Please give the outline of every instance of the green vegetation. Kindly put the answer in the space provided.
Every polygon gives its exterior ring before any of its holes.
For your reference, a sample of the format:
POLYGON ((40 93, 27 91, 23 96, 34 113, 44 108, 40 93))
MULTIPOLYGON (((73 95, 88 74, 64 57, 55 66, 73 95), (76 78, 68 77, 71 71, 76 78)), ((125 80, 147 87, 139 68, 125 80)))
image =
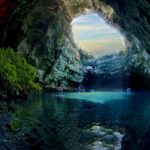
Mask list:
POLYGON ((37 89, 41 89, 40 88, 39 84, 35 83, 34 80, 36 76, 36 71, 34 67, 27 63, 25 59, 16 52, 9 48, 5 49, 1 48, 0 51, 0 85, 1 83, 0 92, 0 96, 3 97, 13 96, 16 94, 24 94, 31 90, 37 89))

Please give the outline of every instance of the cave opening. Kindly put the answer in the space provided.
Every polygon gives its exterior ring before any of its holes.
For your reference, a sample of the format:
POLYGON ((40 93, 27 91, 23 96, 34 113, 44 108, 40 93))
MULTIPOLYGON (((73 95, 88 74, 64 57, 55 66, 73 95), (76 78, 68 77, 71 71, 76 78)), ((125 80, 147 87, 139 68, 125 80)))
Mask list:
POLYGON ((79 16, 74 18, 71 23, 72 31, 74 40, 77 46, 85 51, 89 54, 95 56, 93 57, 97 58, 101 57, 105 55, 109 55, 113 54, 118 53, 121 51, 126 51, 125 41, 125 37, 119 31, 119 30, 114 27, 106 22, 106 21, 101 15, 96 12, 87 12, 89 13, 84 13, 79 15, 79 16))
MULTIPOLYGON (((108 88, 110 89, 115 88, 124 89, 123 68, 127 59, 128 50, 127 52, 128 47, 126 45, 126 40, 122 33, 115 27, 106 21, 103 17, 103 16, 96 12, 87 12, 89 13, 84 13, 73 19, 71 23, 73 36, 76 45, 90 57, 86 59, 83 65, 84 74, 83 85, 86 89, 90 90, 92 89, 96 90, 100 90, 103 88, 108 88)), ((127 82, 126 77, 125 82, 127 82)), ((125 85, 126 87, 127 89, 127 85, 125 85)))

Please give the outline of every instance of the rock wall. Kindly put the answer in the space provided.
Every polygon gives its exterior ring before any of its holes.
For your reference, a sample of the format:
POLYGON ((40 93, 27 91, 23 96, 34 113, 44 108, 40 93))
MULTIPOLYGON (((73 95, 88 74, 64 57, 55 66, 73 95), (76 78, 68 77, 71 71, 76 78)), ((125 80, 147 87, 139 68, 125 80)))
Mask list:
POLYGON ((26 0, 17 2, 12 3, 17 6, 15 7, 15 11, 12 11, 12 16, 8 17, 3 23, 4 31, 0 32, 3 38, 1 41, 1 46, 7 47, 8 46, 12 47, 18 51, 33 65, 37 67, 37 72, 39 80, 46 86, 55 87, 63 85, 67 86, 71 83, 76 82, 78 83, 82 81, 83 74, 81 70, 80 64, 80 60, 79 51, 72 38, 71 28, 70 23, 72 19, 69 14, 64 4, 60 1, 40 1, 36 0, 31 3, 26 0), (14 28, 13 25, 15 24, 17 25, 14 28), (10 20, 8 24, 7 19, 10 20), (7 28, 4 26, 7 25, 7 28))
POLYGON ((126 81, 128 80, 127 73, 127 54, 124 52, 119 52, 121 53, 104 56, 100 58, 96 59, 92 59, 88 61, 84 64, 84 78, 82 83, 84 87, 88 90, 95 89, 125 89, 129 86, 129 82, 126 81))
MULTIPOLYGON (((78 1, 70 0, 34 0, 30 1, 26 0, 15 0, 11 1, 7 0, 0 1, 0 35, 1 39, 0 46, 3 47, 11 47, 19 51, 29 62, 37 67, 37 72, 40 81, 47 85, 54 87, 59 86, 63 84, 66 85, 72 82, 81 82, 83 75, 80 63, 81 63, 79 51, 72 38, 71 28, 70 23, 74 17, 88 11, 95 11, 101 14, 106 19, 108 23, 113 25, 117 27, 125 36, 127 40, 126 44, 129 48, 129 54, 131 62, 135 54, 142 57, 148 61, 149 61, 150 33, 150 24, 149 20, 150 16, 149 12, 150 8, 150 4, 148 0, 126 0, 122 1, 118 0, 76 0, 78 1)), ((143 68, 148 69, 149 67, 143 68)))
POLYGON ((149 70, 150 65, 150 61, 147 60, 146 55, 144 58, 143 54, 139 55, 139 53, 135 54, 134 54, 130 57, 125 51, 121 51, 121 52, 115 54, 103 56, 103 57, 96 59, 89 59, 84 65, 84 76, 82 84, 83 84, 84 88, 89 89, 87 90, 96 89, 120 89, 125 90, 129 88, 133 90, 143 90, 150 89, 150 68, 149 70))

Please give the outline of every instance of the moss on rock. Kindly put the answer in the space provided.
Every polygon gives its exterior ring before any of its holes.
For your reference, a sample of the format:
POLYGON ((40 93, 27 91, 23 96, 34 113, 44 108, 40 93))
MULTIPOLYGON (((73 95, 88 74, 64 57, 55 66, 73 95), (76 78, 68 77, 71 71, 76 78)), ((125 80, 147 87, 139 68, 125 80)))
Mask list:
POLYGON ((4 97, 6 98, 8 97, 22 94, 26 94, 29 90, 34 89, 38 89, 40 88, 39 84, 35 83, 34 80, 36 76, 36 71, 34 67, 27 63, 25 59, 23 57, 13 50, 9 48, 5 49, 1 48, 0 51, 0 85, 1 83, 0 91, 0 95, 3 99, 4 97))

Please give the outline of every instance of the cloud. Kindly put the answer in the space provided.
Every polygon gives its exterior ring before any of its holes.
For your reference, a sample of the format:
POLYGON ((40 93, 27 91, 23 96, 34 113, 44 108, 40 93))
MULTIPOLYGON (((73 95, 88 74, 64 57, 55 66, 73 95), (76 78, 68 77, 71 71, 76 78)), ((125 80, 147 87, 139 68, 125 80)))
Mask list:
POLYGON ((125 46, 124 42, 123 37, 115 28, 113 28, 105 22, 106 21, 95 13, 94 14, 84 15, 81 16, 76 18, 72 21, 72 29, 76 43, 82 48, 88 52, 92 53, 94 55, 103 55, 108 53, 112 53, 117 51, 123 49, 125 46))
POLYGON ((81 41, 78 42, 78 46, 83 49, 92 54, 96 56, 101 56, 105 54, 109 54, 114 53, 123 49, 124 49, 124 45, 122 44, 122 40, 119 38, 116 38, 112 39, 106 39, 93 41, 89 40, 81 41))
POLYGON ((85 31, 92 31, 93 30, 100 31, 108 29, 105 25, 91 25, 93 26, 89 25, 74 25, 73 27, 72 25, 72 29, 76 31, 82 31, 80 30, 85 31))

